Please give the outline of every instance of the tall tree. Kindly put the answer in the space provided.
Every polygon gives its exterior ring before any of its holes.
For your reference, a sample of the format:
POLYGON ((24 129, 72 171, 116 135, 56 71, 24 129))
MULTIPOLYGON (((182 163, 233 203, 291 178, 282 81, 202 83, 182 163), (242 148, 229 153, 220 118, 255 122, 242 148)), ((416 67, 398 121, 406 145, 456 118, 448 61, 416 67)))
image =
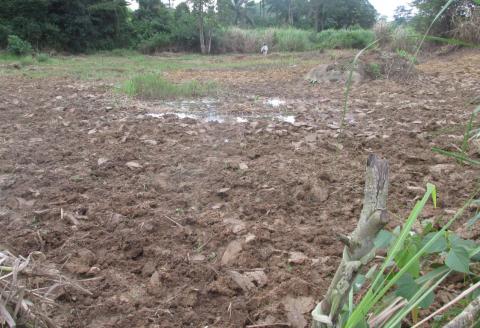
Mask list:
POLYGON ((267 13, 274 14, 278 20, 286 24, 294 25, 293 24, 295 7, 294 0, 267 0, 267 13))
POLYGON ((192 4, 193 8, 193 12, 197 19, 197 24, 199 36, 200 48, 202 54, 206 54, 210 52, 211 41, 213 32, 213 27, 215 20, 215 16, 213 8, 213 0, 189 0, 192 4))
MULTIPOLYGON (((464 18, 469 16, 475 8, 480 8, 478 0, 456 0, 443 13, 432 28, 431 33, 436 35, 447 36, 451 32, 454 27, 454 20, 460 18, 464 18)), ((418 30, 425 31, 437 14, 448 1, 449 0, 413 0, 413 5, 417 10, 418 12, 412 21, 418 30)))
POLYGON ((54 0, 3 0, 0 9, 0 24, 11 33, 29 41, 37 48, 45 47, 56 48, 76 52, 86 51, 92 49, 110 49, 116 47, 127 46, 130 29, 127 18, 128 14, 126 1, 122 0, 72 0, 68 1, 54 0))
POLYGON ((313 25, 317 31, 330 28, 344 28, 355 25, 358 25, 365 28, 371 27, 374 23, 376 19, 377 13, 375 9, 368 0, 310 0, 311 11, 313 18, 313 25))
POLYGON ((394 12, 394 22, 398 25, 402 25, 407 23, 411 20, 413 16, 412 12, 412 8, 407 7, 402 5, 397 7, 394 12))

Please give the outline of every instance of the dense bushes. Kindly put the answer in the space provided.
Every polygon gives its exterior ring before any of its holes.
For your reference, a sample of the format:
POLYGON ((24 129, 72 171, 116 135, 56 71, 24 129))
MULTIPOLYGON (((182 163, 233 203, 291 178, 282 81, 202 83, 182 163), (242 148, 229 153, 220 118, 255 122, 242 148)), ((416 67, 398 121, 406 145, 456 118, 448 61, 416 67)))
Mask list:
POLYGON ((354 23, 363 26, 371 25, 375 17, 374 8, 365 0, 342 0, 340 5, 335 0, 328 0, 323 11, 311 11, 314 2, 306 0, 296 0, 296 5, 290 9, 278 1, 252 2, 245 3, 228 0, 219 1, 215 9, 211 0, 190 0, 195 6, 190 6, 186 3, 181 3, 174 9, 166 7, 161 0, 151 0, 137 1, 140 7, 135 11, 130 11, 126 0, 3 0, 0 9, 0 48, 7 47, 8 35, 15 35, 31 44, 36 51, 54 49, 59 51, 76 52, 85 52, 123 48, 136 49, 149 54, 166 50, 200 51, 199 20, 203 15, 206 37, 211 44, 214 51, 256 52, 263 41, 281 51, 298 51, 307 50, 315 47, 310 31, 302 31, 293 27, 313 30, 317 26, 315 22, 322 21, 322 28, 350 26, 354 23), (293 28, 266 28, 272 26, 280 26, 286 23, 293 28), (258 32, 245 29, 247 26, 261 28, 258 32), (231 28, 231 24, 241 28, 231 28), (200 15, 198 8, 203 8, 200 15), (284 15, 290 10, 290 14, 284 15))
POLYGON ((161 50, 164 49, 170 45, 172 41, 171 38, 170 34, 164 33, 165 32, 161 32, 154 35, 150 38, 141 42, 138 46, 138 50, 143 53, 146 54, 151 54, 161 50))
MULTIPOLYGON (((252 53, 258 51, 264 41, 273 51, 302 51, 323 48, 362 48, 374 39, 372 32, 363 28, 370 28, 375 19, 375 10, 367 0, 328 0, 322 1, 296 0, 294 7, 288 6, 289 1, 266 0, 261 2, 237 2, 230 0, 219 0, 215 8, 212 0, 188 0, 196 6, 190 6, 183 2, 174 9, 165 7, 161 0, 150 0, 138 1, 139 7, 135 12, 129 9, 125 0, 3 0, 0 9, 0 48, 7 47, 9 35, 14 35, 30 43, 35 51, 54 50, 73 52, 86 52, 117 49, 136 49, 148 55, 167 50, 182 51, 200 51, 200 26, 204 26, 205 46, 211 42, 212 52, 220 53, 229 52, 252 53)), ((471 43, 479 42, 480 37, 478 0, 459 0, 444 14, 433 31, 445 37, 453 36, 471 43)), ((419 11, 412 19, 407 9, 397 11, 396 21, 416 27, 421 32, 447 0, 414 0, 413 4, 419 11)), ((383 22, 375 26, 374 31, 384 44, 391 44, 393 48, 407 49, 411 47, 411 29, 405 29, 383 22)))
POLYGON ((132 31, 128 17, 128 11, 126 2, 122 0, 72 0, 68 1, 54 0, 2 0, 0 11, 0 46, 5 46, 5 35, 13 34, 29 42, 36 48, 51 48, 76 52, 85 52, 100 49, 110 49, 129 46, 132 31))
POLYGON ((375 39, 374 33, 370 30, 360 29, 345 29, 335 30, 329 29, 331 30, 325 30, 317 34, 316 39, 317 44, 321 48, 347 48, 362 49, 370 43, 374 41, 375 39))
POLYGON ((24 56, 28 55, 32 53, 32 48, 31 44, 27 41, 22 40, 22 39, 17 36, 13 35, 9 35, 11 36, 8 36, 7 51, 8 52, 13 55, 20 56, 24 56))

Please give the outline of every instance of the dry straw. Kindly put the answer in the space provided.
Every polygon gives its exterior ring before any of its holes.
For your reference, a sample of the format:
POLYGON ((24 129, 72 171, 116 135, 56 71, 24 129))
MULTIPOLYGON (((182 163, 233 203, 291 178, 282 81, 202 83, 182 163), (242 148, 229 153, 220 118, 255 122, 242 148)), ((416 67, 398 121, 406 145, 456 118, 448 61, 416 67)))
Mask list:
POLYGON ((44 254, 40 252, 36 252, 30 253, 28 257, 17 257, 8 251, 0 251, 0 326, 6 326, 12 328, 21 325, 52 328, 58 327, 53 320, 49 319, 49 312, 55 305, 55 301, 58 296, 64 293, 66 289, 72 289, 91 296, 91 293, 76 282, 63 275, 54 267, 46 264, 46 260, 44 254))

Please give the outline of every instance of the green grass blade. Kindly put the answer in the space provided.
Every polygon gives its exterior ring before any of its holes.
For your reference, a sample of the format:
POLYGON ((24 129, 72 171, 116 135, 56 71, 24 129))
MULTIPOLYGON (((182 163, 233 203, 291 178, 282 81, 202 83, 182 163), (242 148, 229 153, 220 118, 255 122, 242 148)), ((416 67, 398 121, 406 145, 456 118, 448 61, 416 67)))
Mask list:
POLYGON ((433 146, 432 151, 440 154, 445 156, 453 158, 463 163, 464 163, 476 166, 480 166, 480 161, 475 160, 468 157, 466 155, 459 152, 455 152, 447 151, 433 146))
MULTIPOLYGON (((385 284, 385 280, 381 282, 381 279, 384 279, 383 274, 386 268, 398 252, 403 246, 405 240, 408 235, 409 234, 414 223, 423 209, 431 195, 435 193, 435 186, 431 184, 427 184, 427 190, 421 200, 417 202, 402 229, 399 236, 390 250, 387 257, 384 261, 381 268, 371 286, 347 322, 346 328, 354 328, 370 310, 377 301, 385 294, 388 289, 383 288, 378 292, 373 292, 373 287, 381 288, 385 284)), ((408 269, 408 263, 403 269, 408 269)), ((410 259, 409 264, 413 263, 410 259)))
POLYGON ((469 137, 473 127, 473 122, 477 114, 480 109, 480 106, 478 106, 472 113, 468 122, 465 130, 463 139, 462 144, 462 148, 461 146, 462 153, 464 153, 468 152, 468 143, 469 137))
POLYGON ((407 263, 404 267, 399 270, 395 276, 391 278, 382 290, 375 296, 373 300, 373 304, 377 303, 381 298, 398 280, 401 276, 407 272, 409 267, 424 254, 429 247, 441 236, 442 236, 445 231, 461 216, 465 210, 471 203, 472 199, 471 199, 465 203, 463 207, 456 212, 454 216, 441 230, 436 233, 434 237, 419 250, 407 263))
MULTIPOLYGON (((461 216, 471 203, 474 196, 478 193, 478 189, 471 198, 455 213, 454 217, 447 222, 440 231, 437 232, 434 237, 429 240, 409 261, 406 265, 397 272, 387 283, 381 290, 374 294, 371 287, 354 312, 347 323, 346 328, 354 328, 371 309, 389 290, 400 278, 404 274, 408 271, 409 267, 424 254, 429 247, 439 238, 443 235, 452 224, 461 216)), ((429 192, 430 188, 427 188, 426 196, 429 192)), ((382 267, 386 265, 387 261, 386 260, 382 267)))
POLYGON ((370 43, 356 54, 352 63, 346 83, 346 86, 344 94, 344 103, 341 121, 340 126, 339 135, 341 135, 343 130, 344 125, 345 123, 346 115, 348 112, 348 104, 349 96, 351 89, 353 74, 356 65, 359 59, 363 53, 367 50, 372 47, 380 41, 381 40, 377 39, 370 43))
POLYGON ((439 267, 416 279, 415 282, 420 285, 424 284, 425 283, 430 280, 436 279, 438 277, 442 275, 446 272, 450 270, 447 266, 443 265, 444 266, 439 267))
POLYGON ((412 298, 405 306, 402 310, 397 313, 390 321, 386 323, 385 328, 391 328, 395 327, 415 308, 432 292, 436 289, 441 282, 452 272, 449 270, 443 274, 432 286, 431 284, 432 280, 425 282, 422 286, 412 298))

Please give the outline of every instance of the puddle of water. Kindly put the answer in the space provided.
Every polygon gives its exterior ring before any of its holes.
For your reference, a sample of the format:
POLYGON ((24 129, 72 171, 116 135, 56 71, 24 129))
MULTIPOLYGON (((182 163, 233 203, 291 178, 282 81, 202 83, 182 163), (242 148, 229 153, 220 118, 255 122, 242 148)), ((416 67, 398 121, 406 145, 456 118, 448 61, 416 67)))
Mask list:
MULTIPOLYGON (((171 101, 163 104, 164 108, 166 107, 167 111, 163 112, 152 112, 145 115, 156 118, 162 118, 169 115, 173 115, 180 119, 190 118, 204 122, 214 122, 223 123, 227 122, 232 123, 247 123, 254 120, 266 119, 275 120, 292 124, 295 123, 295 116, 282 113, 273 113, 269 111, 267 115, 254 114, 244 115, 219 114, 216 109, 219 103, 218 101, 210 98, 203 98, 205 99, 193 100, 171 101)), ((275 108, 285 104, 286 102, 277 98, 270 98, 265 103, 275 108)))
POLYGON ((166 112, 164 113, 147 113, 146 116, 157 118, 163 118, 170 115, 176 116, 177 118, 182 119, 188 118, 204 122, 233 123, 249 123, 247 122, 263 119, 272 119, 287 123, 294 124, 295 122, 295 115, 286 115, 276 114, 260 116, 261 115, 253 115, 246 117, 227 115, 203 115, 195 113, 171 112, 166 112))
POLYGON ((292 124, 296 123, 295 122, 295 116, 291 115, 280 115, 275 118, 277 118, 281 121, 292 124))
POLYGON ((163 118, 166 116, 172 115, 175 116, 180 119, 191 118, 189 119, 200 120, 206 122, 213 122, 224 123, 226 119, 217 115, 203 115, 191 113, 177 112, 166 112, 164 113, 150 113, 146 114, 147 116, 157 118, 163 118))
POLYGON ((266 104, 271 106, 275 108, 282 106, 280 105, 285 105, 286 102, 285 101, 278 98, 273 98, 269 99, 265 102, 266 104))
POLYGON ((247 123, 248 121, 248 119, 240 117, 236 117, 236 122, 239 123, 247 123))

